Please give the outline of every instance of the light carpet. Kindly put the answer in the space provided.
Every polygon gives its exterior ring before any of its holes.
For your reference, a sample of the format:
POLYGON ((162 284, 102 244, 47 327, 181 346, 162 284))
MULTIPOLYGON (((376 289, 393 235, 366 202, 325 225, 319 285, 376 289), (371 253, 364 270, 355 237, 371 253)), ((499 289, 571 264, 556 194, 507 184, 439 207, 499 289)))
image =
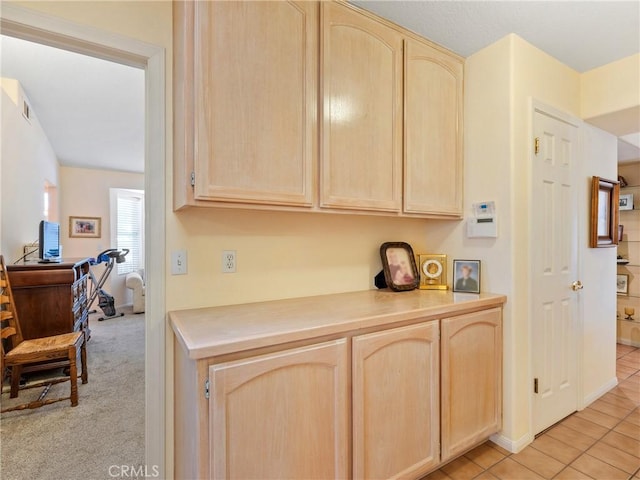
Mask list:
MULTIPOLYGON (((68 400, 32 410, 13 411, 2 414, 0 421, 0 477, 4 480, 96 480, 123 477, 122 473, 136 471, 144 462, 145 383, 144 378, 144 316, 128 313, 124 316, 97 322, 98 314, 90 315, 91 340, 87 344, 89 382, 83 385, 78 379, 79 405, 72 408, 68 400)), ((36 399, 42 390, 41 387, 20 391, 18 404, 36 399)), ((47 397, 68 396, 70 382, 65 382, 53 386, 47 397)), ((7 392, 2 394, 2 406, 8 406, 15 402, 7 392)))

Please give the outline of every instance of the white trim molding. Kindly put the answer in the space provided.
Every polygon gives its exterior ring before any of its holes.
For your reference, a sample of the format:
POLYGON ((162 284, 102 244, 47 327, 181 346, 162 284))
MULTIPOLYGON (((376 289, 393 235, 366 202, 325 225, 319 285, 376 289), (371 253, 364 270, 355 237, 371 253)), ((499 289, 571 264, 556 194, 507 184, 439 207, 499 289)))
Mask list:
POLYGON ((512 453, 517 453, 521 451, 534 441, 534 436, 528 433, 516 440, 513 440, 499 434, 495 434, 490 437, 490 440, 497 445, 502 447, 512 453))
POLYGON ((597 390, 583 398, 582 404, 580 409, 582 410, 605 394, 618 385, 618 381, 617 377, 614 377, 604 384, 597 390))

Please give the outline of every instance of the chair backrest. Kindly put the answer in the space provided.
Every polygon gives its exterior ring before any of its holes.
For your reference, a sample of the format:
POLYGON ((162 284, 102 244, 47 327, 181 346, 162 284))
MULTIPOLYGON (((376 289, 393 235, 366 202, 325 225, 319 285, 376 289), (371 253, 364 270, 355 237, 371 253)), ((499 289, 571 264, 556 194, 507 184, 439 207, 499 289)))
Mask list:
POLYGON ((4 364, 4 354, 18 345, 23 341, 21 330, 15 305, 11 289, 9 278, 3 256, 0 255, 0 333, 2 348, 2 364, 4 364))

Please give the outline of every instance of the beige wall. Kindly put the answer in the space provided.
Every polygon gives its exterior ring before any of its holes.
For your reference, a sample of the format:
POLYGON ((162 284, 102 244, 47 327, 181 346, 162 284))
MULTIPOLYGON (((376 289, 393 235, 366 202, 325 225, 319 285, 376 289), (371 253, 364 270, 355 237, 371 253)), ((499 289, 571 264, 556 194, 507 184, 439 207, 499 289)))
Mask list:
POLYGON ((57 0, 53 1, 11 1, 10 3, 65 19, 78 24, 91 26, 105 31, 114 33, 168 48, 169 55, 172 42, 172 19, 171 15, 172 7, 171 2, 147 0, 135 1, 95 1, 85 2, 57 0))
MULTIPOLYGON (((144 189, 144 174, 68 167, 60 167, 60 181, 61 243, 64 247, 64 255, 69 258, 78 257, 96 257, 101 251, 115 247, 111 239, 111 227, 110 188, 117 188, 144 189), (69 238, 69 216, 76 216, 97 217, 101 219, 101 238, 69 238)), ((119 276, 114 268, 104 288, 115 298, 116 307, 132 303, 131 294, 124 286, 124 275, 119 276)), ((94 269, 94 274, 100 275, 103 269, 97 265, 94 269)))
POLYGON ((373 287, 373 276, 381 270, 379 247, 385 241, 408 241, 416 252, 424 253, 428 221, 359 216, 241 211, 204 209, 181 212, 175 216, 175 229, 171 227, 168 234, 177 237, 170 244, 189 250, 189 275, 167 278, 167 290, 172 294, 172 308, 241 303, 263 300, 369 289, 373 287), (221 254, 224 249, 237 250, 237 274, 221 274, 221 254))
POLYGON ((582 118, 588 119, 629 109, 637 109, 640 105, 640 54, 636 54, 583 73, 581 77, 581 114, 582 118))
MULTIPOLYGON (((17 81, 3 78, 0 109, 3 115, 0 126, 1 136, 1 193, 0 197, 1 211, 1 224, 0 251, 5 257, 6 263, 13 263, 23 255, 23 246, 38 240, 38 224, 43 218, 45 182, 57 187, 59 183, 59 164, 51 145, 37 118, 37 113, 32 109, 30 122, 22 116, 24 92, 17 81)), ((58 222, 59 210, 55 207, 50 213, 49 220, 58 222)))
POLYGON ((640 161, 628 162, 630 163, 619 164, 618 169, 618 174, 624 177, 627 182, 629 186, 636 186, 640 185, 640 161))

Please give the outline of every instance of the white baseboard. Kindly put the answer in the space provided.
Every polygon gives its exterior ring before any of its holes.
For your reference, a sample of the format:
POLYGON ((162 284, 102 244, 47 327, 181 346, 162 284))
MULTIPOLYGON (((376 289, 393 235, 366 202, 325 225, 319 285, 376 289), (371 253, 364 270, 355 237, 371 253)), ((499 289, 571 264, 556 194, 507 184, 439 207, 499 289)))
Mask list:
POLYGON ((635 341, 628 339, 618 338, 617 341, 617 343, 621 344, 635 347, 640 348, 640 342, 635 341))
POLYGON ((583 402, 583 408, 585 408, 592 403, 612 389, 617 386, 618 382, 617 376, 612 378, 595 391, 584 397, 583 402))
POLYGON ((519 439, 513 440, 504 436, 499 434, 495 434, 490 437, 490 440, 494 443, 512 453, 517 453, 523 450, 527 446, 534 440, 534 436, 528 433, 519 439))

